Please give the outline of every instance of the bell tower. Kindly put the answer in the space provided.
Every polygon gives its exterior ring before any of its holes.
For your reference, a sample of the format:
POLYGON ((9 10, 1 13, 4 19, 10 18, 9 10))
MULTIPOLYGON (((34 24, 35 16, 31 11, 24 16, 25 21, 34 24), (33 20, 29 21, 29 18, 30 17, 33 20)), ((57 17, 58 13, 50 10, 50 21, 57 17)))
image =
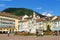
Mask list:
POLYGON ((33 19, 37 18, 35 16, 35 12, 33 12, 33 19))

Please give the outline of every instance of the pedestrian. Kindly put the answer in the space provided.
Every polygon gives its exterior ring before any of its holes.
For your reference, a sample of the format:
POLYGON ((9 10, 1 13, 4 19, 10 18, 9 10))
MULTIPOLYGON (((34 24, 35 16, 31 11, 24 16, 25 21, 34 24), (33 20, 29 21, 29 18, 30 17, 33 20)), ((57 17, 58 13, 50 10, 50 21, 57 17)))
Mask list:
POLYGON ((36 29, 36 36, 38 36, 38 29, 36 29))
POLYGON ((10 33, 8 30, 8 37, 10 33))
POLYGON ((42 31, 41 36, 43 36, 43 32, 42 31))

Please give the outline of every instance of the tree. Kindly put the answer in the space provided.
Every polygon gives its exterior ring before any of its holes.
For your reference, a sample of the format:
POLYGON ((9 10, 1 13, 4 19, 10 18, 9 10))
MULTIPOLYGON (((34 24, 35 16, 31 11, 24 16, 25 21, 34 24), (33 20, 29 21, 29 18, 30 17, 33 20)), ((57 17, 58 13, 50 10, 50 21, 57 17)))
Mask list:
POLYGON ((47 25, 47 31, 50 32, 51 31, 50 26, 51 25, 47 25))

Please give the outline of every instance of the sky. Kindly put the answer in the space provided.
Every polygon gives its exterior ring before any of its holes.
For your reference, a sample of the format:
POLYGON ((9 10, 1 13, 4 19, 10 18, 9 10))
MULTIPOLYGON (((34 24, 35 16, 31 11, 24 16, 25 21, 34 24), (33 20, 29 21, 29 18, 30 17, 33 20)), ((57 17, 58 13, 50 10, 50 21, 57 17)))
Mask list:
POLYGON ((0 0, 0 11, 1 11, 7 8, 26 8, 31 9, 41 14, 46 13, 44 14, 49 13, 56 16, 60 16, 60 0, 0 0))

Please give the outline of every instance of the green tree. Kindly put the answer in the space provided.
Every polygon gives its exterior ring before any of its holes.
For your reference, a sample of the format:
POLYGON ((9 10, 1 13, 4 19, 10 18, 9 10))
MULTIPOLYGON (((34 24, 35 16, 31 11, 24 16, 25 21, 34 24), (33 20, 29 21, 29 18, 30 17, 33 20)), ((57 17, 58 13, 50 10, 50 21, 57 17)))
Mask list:
POLYGON ((51 25, 47 25, 47 32, 50 32, 51 31, 50 26, 51 25))

